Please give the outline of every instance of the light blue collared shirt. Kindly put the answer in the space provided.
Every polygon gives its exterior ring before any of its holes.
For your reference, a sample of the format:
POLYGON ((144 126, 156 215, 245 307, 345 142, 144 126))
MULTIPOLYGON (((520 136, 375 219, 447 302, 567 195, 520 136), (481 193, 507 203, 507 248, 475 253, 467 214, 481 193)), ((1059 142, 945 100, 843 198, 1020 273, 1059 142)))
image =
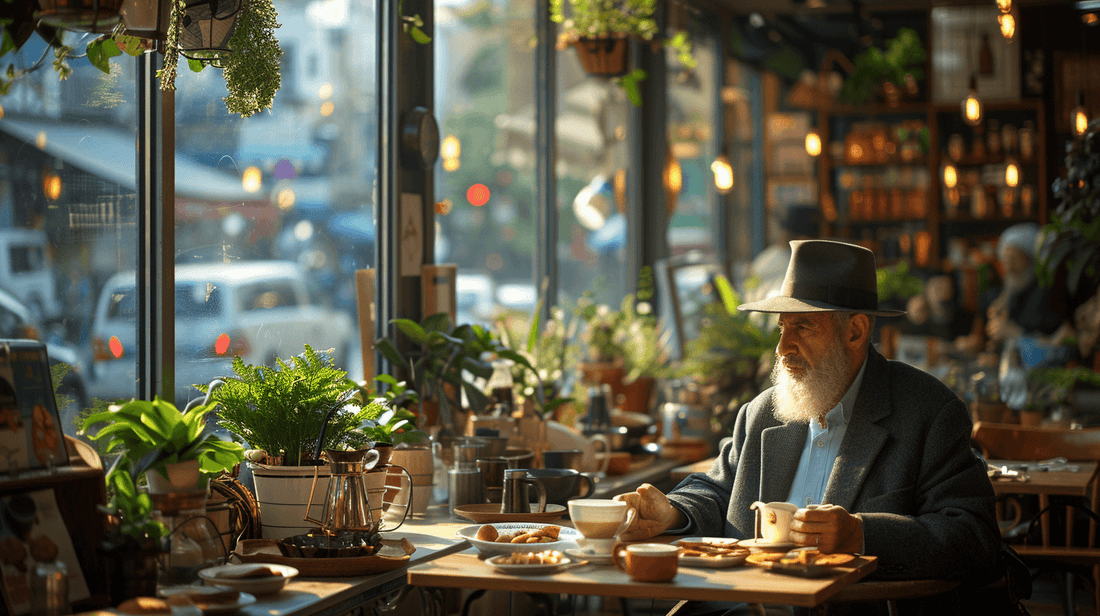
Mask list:
POLYGON ((792 482, 787 501, 801 508, 814 504, 821 504, 827 484, 842 442, 846 433, 861 383, 866 365, 866 359, 849 388, 837 405, 826 414, 825 419, 826 427, 822 428, 819 422, 815 420, 808 422, 808 434, 795 476, 792 482))

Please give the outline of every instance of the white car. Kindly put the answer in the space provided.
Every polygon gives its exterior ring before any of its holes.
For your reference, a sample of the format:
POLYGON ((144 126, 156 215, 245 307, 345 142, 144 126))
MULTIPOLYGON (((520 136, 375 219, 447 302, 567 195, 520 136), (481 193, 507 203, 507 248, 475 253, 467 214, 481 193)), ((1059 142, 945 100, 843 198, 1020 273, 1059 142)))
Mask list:
MULTIPOLYGON (((202 394, 192 387, 232 373, 231 359, 238 354, 246 363, 274 365, 276 357, 285 359, 303 353, 305 343, 319 351, 333 349, 337 365, 346 370, 349 349, 357 342, 357 335, 349 316, 310 302, 304 271, 296 263, 285 261, 247 261, 227 264, 176 265, 175 273, 175 333, 176 347, 175 394, 177 407, 202 394)), ((136 310, 134 273, 125 273, 112 276, 100 294, 92 327, 94 354, 88 394, 105 400, 128 399, 136 394, 136 310)))
POLYGON ((61 310, 61 304, 57 296, 55 275, 47 246, 47 238, 44 231, 20 228, 0 228, 0 286, 8 290, 30 310, 32 318, 39 321, 58 316, 61 310))

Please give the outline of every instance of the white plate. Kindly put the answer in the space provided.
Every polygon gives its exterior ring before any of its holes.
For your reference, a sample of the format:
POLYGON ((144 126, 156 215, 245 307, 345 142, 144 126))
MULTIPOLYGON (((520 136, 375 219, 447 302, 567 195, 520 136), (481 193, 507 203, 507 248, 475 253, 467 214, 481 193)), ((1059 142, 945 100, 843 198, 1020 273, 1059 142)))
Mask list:
POLYGON ((225 586, 243 592, 247 592, 256 595, 270 594, 280 591, 286 584, 288 580, 299 573, 296 568, 279 564, 255 563, 257 564, 236 564, 217 566, 199 570, 198 575, 209 585, 225 586), (265 567, 279 574, 275 576, 259 577, 226 577, 227 574, 244 572, 265 567))
POLYGON ((613 565, 613 558, 611 552, 603 553, 598 553, 592 550, 577 547, 576 549, 567 549, 562 551, 567 555, 577 560, 586 560, 595 565, 613 565))
MULTIPOLYGON (((678 561, 680 566, 707 568, 722 568, 740 565, 744 563, 749 553, 743 552, 738 555, 727 555, 703 557, 680 555, 678 561)), ((737 539, 712 537, 686 537, 681 539, 676 543, 687 542, 704 543, 726 547, 739 547, 740 543, 737 539)))
POLYGON ((258 600, 250 593, 240 592, 236 602, 210 604, 202 602, 201 594, 204 590, 208 592, 225 591, 225 587, 202 586, 200 587, 184 587, 167 589, 161 592, 162 596, 167 597, 173 594, 185 593, 191 596, 192 601, 203 611, 204 616, 211 616, 235 612, 242 607, 253 604, 258 600))
MULTIPOLYGON (((500 543, 478 540, 476 536, 479 529, 485 525, 479 524, 461 527, 455 534, 467 540, 482 552, 491 554, 522 552, 550 550, 556 550, 563 551, 568 548, 576 548, 576 540, 583 536, 573 528, 561 526, 558 541, 546 543, 524 544, 500 543)), ((491 525, 501 534, 524 530, 532 530, 558 525, 534 523, 495 523, 491 525)))
POLYGON ((563 557, 559 563, 549 564, 508 564, 501 562, 510 556, 507 554, 502 554, 490 558, 486 561, 498 570, 505 573, 522 575, 541 574, 553 573, 570 564, 574 561, 567 557, 563 557))
POLYGON ((765 541, 762 539, 745 539, 738 542, 738 546, 749 548, 752 553, 777 552, 786 552, 798 546, 792 542, 778 542, 774 543, 765 541))

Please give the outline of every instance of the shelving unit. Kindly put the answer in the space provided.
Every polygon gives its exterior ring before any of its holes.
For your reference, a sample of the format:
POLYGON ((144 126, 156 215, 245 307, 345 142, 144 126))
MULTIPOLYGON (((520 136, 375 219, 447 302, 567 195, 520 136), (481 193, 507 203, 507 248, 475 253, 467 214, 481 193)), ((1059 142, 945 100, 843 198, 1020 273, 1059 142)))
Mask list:
POLYGON ((1045 224, 1047 216, 1047 182, 1044 144, 1045 126, 1041 100, 1025 100, 1015 103, 988 103, 982 125, 972 128, 963 123, 958 106, 908 102, 895 106, 833 107, 822 111, 819 121, 823 142, 828 144, 818 162, 818 177, 823 213, 823 236, 853 240, 876 251, 882 266, 905 261, 915 268, 937 270, 964 267, 969 251, 985 240, 994 240, 1009 225, 1027 221, 1045 224), (1010 156, 1016 161, 1020 180, 1016 187, 1005 186, 1005 169, 1010 156), (957 182, 953 190, 944 185, 944 166, 949 163, 955 167, 957 182), (1030 123, 1024 136, 1031 143, 1030 156, 1022 155, 1019 140, 1026 121, 1030 123), (987 135, 995 127, 999 136, 990 143, 987 135), (1011 151, 1000 146, 1007 136, 1011 151), (980 135, 980 148, 973 147, 980 135))

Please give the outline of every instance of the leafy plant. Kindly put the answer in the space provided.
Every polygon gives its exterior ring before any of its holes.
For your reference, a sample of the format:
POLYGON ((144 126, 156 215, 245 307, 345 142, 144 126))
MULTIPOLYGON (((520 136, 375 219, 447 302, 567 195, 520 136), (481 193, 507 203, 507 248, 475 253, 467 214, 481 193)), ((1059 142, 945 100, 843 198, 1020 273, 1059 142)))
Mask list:
POLYGON ((1071 316, 1076 308, 1094 294, 1100 281, 1100 126, 1094 124, 1068 147, 1065 160, 1066 176, 1053 181, 1053 191, 1058 203, 1048 223, 1043 227, 1036 263, 1037 280, 1044 286, 1054 286, 1056 281, 1062 278, 1069 298, 1067 312, 1071 316))
POLYGON ((169 535, 169 528, 154 518, 151 497, 143 491, 139 491, 130 472, 118 468, 106 476, 108 499, 106 505, 98 506, 98 509, 109 516, 108 533, 104 542, 114 549, 140 549, 159 545, 169 535))
POLYGON ((853 69, 843 84, 839 97, 846 103, 857 105, 865 103, 873 97, 877 88, 885 82, 901 87, 907 87, 907 77, 915 82, 924 79, 924 67, 926 60, 926 52, 918 34, 912 28, 900 28, 896 37, 886 40, 884 50, 872 46, 857 55, 853 61, 853 69))
POLYGON ((346 372, 337 368, 330 351, 317 352, 306 344, 304 353, 286 360, 277 357, 277 367, 248 365, 238 355, 232 363, 235 376, 227 377, 220 386, 196 385, 204 393, 210 392, 211 402, 218 410, 221 425, 240 437, 252 447, 266 451, 271 456, 284 456, 284 465, 298 466, 311 457, 327 416, 332 414, 325 432, 322 449, 332 449, 363 445, 366 439, 355 431, 362 421, 362 412, 345 408, 358 390, 355 382, 347 378, 346 372))
POLYGON ((481 359, 482 353, 496 351, 499 347, 490 332, 477 325, 465 324, 452 328, 449 316, 445 312, 425 317, 420 324, 408 319, 397 319, 393 321, 397 328, 417 346, 418 355, 403 356, 393 341, 383 337, 375 342, 376 348, 394 365, 408 368, 412 376, 413 385, 421 400, 434 399, 439 402, 440 416, 444 422, 451 422, 450 407, 462 409, 461 397, 464 392, 472 410, 479 413, 487 406, 489 399, 474 382, 463 377, 463 371, 467 371, 475 377, 486 379, 492 374, 491 364, 481 359))
POLYGON ((386 403, 385 398, 378 397, 363 406, 361 414, 362 422, 358 428, 359 432, 375 443, 387 443, 393 445, 404 443, 410 444, 423 442, 427 438, 427 434, 417 428, 418 416, 405 408, 392 408, 386 403))
POLYGON ((556 396, 564 379, 575 370, 579 352, 575 343, 578 320, 574 319, 567 327, 564 320, 564 311, 558 307, 551 308, 550 317, 545 324, 541 323, 542 303, 541 299, 528 318, 515 314, 503 314, 495 321, 495 332, 502 346, 498 356, 513 360, 513 382, 514 396, 519 404, 528 399, 533 400, 540 414, 547 415, 573 398, 556 396))
MULTIPOLYGON (((651 42, 659 33, 659 28, 653 16, 657 8, 657 0, 568 0, 571 9, 567 17, 565 7, 566 0, 550 0, 551 21, 562 24, 557 47, 563 49, 583 38, 636 37, 651 42)), ((679 62, 686 68, 694 68, 698 64, 692 53, 690 38, 686 32, 680 31, 662 42, 664 46, 673 50, 679 62)), ((618 84, 622 87, 633 104, 640 107, 641 101, 638 83, 649 75, 642 69, 634 69, 626 75, 617 79, 618 84)))
POLYGON ((879 300, 883 301, 898 299, 903 301, 922 293, 924 289, 924 282, 910 272, 908 265, 903 261, 899 261, 895 266, 876 269, 876 277, 879 300))
POLYGON ((96 441, 107 439, 107 453, 120 450, 121 455, 116 465, 124 463, 132 476, 139 477, 147 470, 154 470, 167 479, 167 464, 198 459, 201 471, 204 475, 215 474, 230 469, 244 458, 241 444, 224 441, 214 434, 204 434, 205 418, 214 408, 207 406, 197 406, 186 412, 181 412, 170 402, 155 397, 153 401, 133 400, 122 405, 111 407, 108 411, 93 414, 85 419, 83 427, 84 432, 97 425, 104 424, 90 439, 96 441))
POLYGON ((399 0, 398 5, 398 13, 400 16, 403 31, 407 34, 416 42, 422 44, 426 44, 431 42, 432 38, 423 31, 424 23, 419 14, 405 15, 403 11, 403 0, 399 0))
POLYGON ((722 303, 711 303, 704 307, 706 315, 697 336, 686 343, 684 356, 675 371, 676 376, 698 378, 704 382, 716 382, 722 379, 744 382, 754 381, 761 358, 774 353, 780 337, 778 329, 763 326, 754 319, 751 313, 736 309, 743 302, 726 277, 719 275, 713 280, 722 303))
MULTIPOLYGON (((187 57, 188 65, 192 71, 198 72, 209 66, 222 69, 228 93, 224 99, 228 111, 247 117, 272 106, 274 98, 281 85, 281 73, 278 67, 282 52, 274 32, 280 25, 277 21, 278 15, 271 0, 241 0, 241 7, 237 15, 233 33, 228 43, 229 51, 206 51, 187 57)), ((172 8, 166 40, 163 66, 158 72, 162 90, 174 90, 178 69, 179 56, 184 52, 180 46, 180 35, 187 13, 186 0, 172 0, 172 8)))
POLYGON ((1085 367, 1066 368, 1062 367, 1033 368, 1027 375, 1027 408, 1041 410, 1066 403, 1072 390, 1079 384, 1083 384, 1096 388, 1100 387, 1100 375, 1085 367))
POLYGON ((607 305, 591 303, 587 293, 579 302, 576 314, 585 324, 581 332, 581 343, 588 348, 589 357, 594 361, 604 362, 622 358, 626 372, 624 381, 629 383, 642 376, 661 377, 666 373, 666 337, 661 334, 656 317, 652 313, 648 302, 635 300, 634 294, 625 295, 618 311, 613 311, 607 305))

